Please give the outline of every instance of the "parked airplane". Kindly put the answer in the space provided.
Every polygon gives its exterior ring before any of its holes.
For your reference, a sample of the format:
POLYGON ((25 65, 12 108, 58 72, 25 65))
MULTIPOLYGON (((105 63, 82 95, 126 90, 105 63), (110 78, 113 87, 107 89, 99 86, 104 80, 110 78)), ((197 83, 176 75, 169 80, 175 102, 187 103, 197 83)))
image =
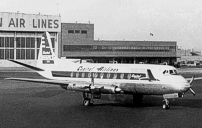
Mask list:
POLYGON ((71 61, 67 61, 57 58, 54 53, 52 47, 49 33, 45 32, 42 37, 40 49, 37 64, 37 66, 33 66, 14 60, 9 60, 11 61, 24 66, 32 69, 36 71, 44 77, 48 79, 39 79, 17 78, 6 78, 12 80, 25 81, 30 82, 51 84, 60 85, 63 89, 75 91, 79 91, 83 93, 83 105, 86 106, 93 104, 93 99, 100 99, 102 94, 120 94, 133 95, 133 102, 134 104, 142 102, 143 95, 163 95, 164 101, 163 108, 168 109, 170 108, 168 99, 173 98, 177 98, 182 97, 189 89, 195 96, 195 92, 191 89, 194 77, 188 82, 185 78, 178 74, 176 68, 166 65, 137 64, 117 64, 83 63, 76 63, 71 61))

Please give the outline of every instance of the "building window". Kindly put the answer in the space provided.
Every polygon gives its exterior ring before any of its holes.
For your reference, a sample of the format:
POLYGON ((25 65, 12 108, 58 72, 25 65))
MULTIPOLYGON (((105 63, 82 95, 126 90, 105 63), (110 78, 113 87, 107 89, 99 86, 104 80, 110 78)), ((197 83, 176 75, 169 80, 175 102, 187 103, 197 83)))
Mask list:
POLYGON ((80 30, 75 30, 75 33, 78 33, 76 34, 80 33, 80 30))
POLYGON ((26 37, 26 48, 30 48, 31 44, 30 45, 31 41, 31 38, 30 37, 26 37))
POLYGON ((30 49, 26 49, 26 59, 31 59, 30 53, 31 55, 31 50, 30 49))
POLYGON ((51 38, 52 48, 55 48, 55 38, 51 38))
POLYGON ((10 48, 14 48, 14 37, 10 37, 10 48))
POLYGON ((4 37, 0 37, 0 47, 4 47, 4 37))
POLYGON ((14 49, 10 49, 10 59, 14 59, 14 49))
POLYGON ((38 60, 38 56, 41 43, 41 38, 38 38, 36 39, 37 43, 37 58, 38 60))
POLYGON ((25 48, 25 37, 21 37, 20 40, 21 38, 21 48, 25 48))
POLYGON ((16 48, 20 48, 21 46, 20 41, 20 37, 17 37, 16 40, 16 48))
POLYGON ((81 34, 87 34, 87 30, 81 30, 81 34))
POLYGON ((14 37, 0 37, 0 59, 14 59, 14 37))
POLYGON ((25 56, 28 56, 26 55, 25 54, 25 49, 21 49, 21 59, 25 59, 25 56))
POLYGON ((35 48, 35 38, 33 36, 31 39, 31 48, 35 48))
POLYGON ((68 33, 74 33, 74 30, 68 30, 68 33))
POLYGON ((9 43, 9 37, 5 37, 5 47, 8 48, 9 48, 10 44, 9 45, 10 41, 9 43))
POLYGON ((35 49, 31 49, 31 58, 29 59, 35 59, 35 49))
POLYGON ((148 46, 119 46, 103 45, 63 45, 63 51, 140 51, 144 52, 142 51, 149 52, 175 52, 175 46, 170 46, 170 48, 167 46, 152 46, 154 47, 148 46))
MULTIPOLYGON (((33 37, 17 37, 16 40, 16 59, 35 59, 35 38, 33 37)), ((12 57, 12 55, 9 56, 12 57)), ((11 55, 11 52, 10 53, 11 55)))
POLYGON ((0 49, 0 59, 4 59, 4 49, 0 49))
POLYGON ((40 48, 41 40, 41 38, 37 38, 36 41, 37 39, 37 48, 40 48))
POLYGON ((16 49, 16 59, 21 59, 20 49, 16 49))

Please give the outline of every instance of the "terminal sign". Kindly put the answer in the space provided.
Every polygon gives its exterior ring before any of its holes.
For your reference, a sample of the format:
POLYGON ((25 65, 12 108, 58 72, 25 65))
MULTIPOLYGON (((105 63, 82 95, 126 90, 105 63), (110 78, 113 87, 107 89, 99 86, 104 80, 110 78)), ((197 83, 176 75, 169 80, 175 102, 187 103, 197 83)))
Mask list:
POLYGON ((43 15, 30 15, 26 14, 12 13, 0 13, 0 30, 5 30, 22 31, 48 31, 59 32, 61 29, 61 19, 59 16, 43 15))

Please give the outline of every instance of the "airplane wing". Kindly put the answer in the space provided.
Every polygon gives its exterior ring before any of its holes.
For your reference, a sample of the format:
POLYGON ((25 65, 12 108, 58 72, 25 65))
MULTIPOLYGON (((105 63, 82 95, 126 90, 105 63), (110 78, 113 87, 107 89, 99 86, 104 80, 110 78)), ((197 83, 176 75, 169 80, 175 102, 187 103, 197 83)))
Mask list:
POLYGON ((111 84, 106 85, 102 84, 94 85, 92 83, 88 82, 81 82, 77 81, 76 83, 72 81, 59 80, 43 79, 37 79, 21 78, 4 78, 7 80, 24 81, 28 82, 41 83, 54 85, 58 85, 62 87, 63 89, 67 90, 83 92, 89 92, 91 90, 97 90, 101 89, 104 90, 104 93, 113 93, 115 91, 117 92, 121 92, 122 90, 115 85, 111 84))
POLYGON ((37 79, 21 78, 5 78, 5 80, 8 80, 23 81, 37 83, 42 83, 46 84, 57 85, 61 86, 64 89, 69 90, 79 91, 83 92, 84 90, 86 93, 86 89, 103 89, 104 87, 104 85, 91 86, 91 84, 87 82, 81 82, 77 81, 75 85, 74 83, 76 82, 74 81, 75 82, 71 81, 59 80, 43 79, 37 79), (72 86, 78 89, 77 90, 73 90, 75 89, 71 87, 70 89, 67 88, 67 86, 72 86))
POLYGON ((71 83, 68 81, 57 80, 43 79, 36 79, 22 78, 6 78, 4 79, 9 80, 24 81, 28 82, 41 83, 49 84, 60 85, 65 85, 71 83))

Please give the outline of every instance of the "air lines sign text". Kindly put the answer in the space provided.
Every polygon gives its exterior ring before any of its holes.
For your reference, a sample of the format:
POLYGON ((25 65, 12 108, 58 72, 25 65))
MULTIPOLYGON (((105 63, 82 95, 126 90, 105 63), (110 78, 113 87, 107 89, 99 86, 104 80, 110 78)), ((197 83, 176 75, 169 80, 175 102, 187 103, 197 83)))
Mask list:
POLYGON ((1 15, 0 20, 0 30, 6 30, 23 31, 50 31, 59 32, 61 29, 61 20, 59 16, 57 16, 35 15, 16 15, 13 15, 15 14, 7 16, 1 15))

